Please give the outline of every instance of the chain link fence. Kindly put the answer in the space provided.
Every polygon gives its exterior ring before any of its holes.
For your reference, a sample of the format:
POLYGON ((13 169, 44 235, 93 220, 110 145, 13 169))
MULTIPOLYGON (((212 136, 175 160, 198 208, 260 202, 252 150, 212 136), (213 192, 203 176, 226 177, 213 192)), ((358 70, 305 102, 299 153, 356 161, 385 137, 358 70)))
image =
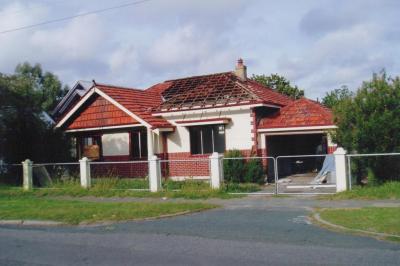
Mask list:
POLYGON ((210 190, 210 158, 195 158, 193 159, 182 159, 160 160, 162 189, 166 191, 175 191, 184 189, 187 190, 210 190))
MULTIPOLYGON (((80 174, 79 163, 71 162, 73 163, 43 163, 33 164, 32 166, 33 188, 59 188, 64 187, 68 185, 79 185, 80 181, 80 174)), ((21 170, 22 172, 22 165, 21 170)))
POLYGON ((349 189, 357 185, 374 185, 385 182, 390 181, 400 181, 400 153, 373 153, 369 154, 350 154, 346 155, 347 159, 348 183, 349 189))
POLYGON ((247 193, 270 194, 274 194, 276 191, 275 184, 275 158, 271 157, 224 157, 223 160, 222 166, 224 174, 224 180, 227 191, 233 193, 247 193))
POLYGON ((0 162, 0 186, 22 186, 22 164, 9 164, 2 162, 0 162))

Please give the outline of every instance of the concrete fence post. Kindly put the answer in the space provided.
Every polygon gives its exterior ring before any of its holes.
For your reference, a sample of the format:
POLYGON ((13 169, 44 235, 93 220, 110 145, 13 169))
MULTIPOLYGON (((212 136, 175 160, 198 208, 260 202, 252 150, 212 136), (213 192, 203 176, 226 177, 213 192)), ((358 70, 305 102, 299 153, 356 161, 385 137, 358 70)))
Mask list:
POLYGON ((336 179, 336 192, 339 192, 347 190, 346 161, 346 155, 347 151, 340 147, 334 152, 335 163, 336 179))
POLYGON ((22 162, 23 172, 23 189, 26 190, 31 190, 33 187, 33 176, 32 172, 33 162, 28 159, 26 159, 26 160, 22 162))
POLYGON ((152 192, 156 192, 161 191, 161 173, 160 160, 157 156, 153 155, 148 159, 149 177, 149 183, 150 191, 152 192))
POLYGON ((83 157, 80 161, 79 159, 80 167, 80 179, 81 187, 86 188, 90 188, 91 186, 91 180, 90 165, 90 161, 87 157, 83 157))
POLYGON ((223 172, 223 155, 221 155, 216 152, 215 152, 209 157, 210 161, 210 173, 211 185, 212 189, 219 189, 224 179, 223 172))

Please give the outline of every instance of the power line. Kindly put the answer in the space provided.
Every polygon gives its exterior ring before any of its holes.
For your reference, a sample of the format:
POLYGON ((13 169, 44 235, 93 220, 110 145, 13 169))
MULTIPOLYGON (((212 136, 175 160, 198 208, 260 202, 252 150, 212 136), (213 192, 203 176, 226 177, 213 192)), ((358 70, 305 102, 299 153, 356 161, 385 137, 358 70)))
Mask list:
MULTIPOLYGON (((28 8, 18 9, 11 12, 9 11, 0 11, 0 15, 4 15, 3 14, 7 15, 18 14, 27 11, 41 9, 44 7, 42 6, 36 5, 28 8)), ((54 1, 46 3, 52 5, 56 4, 60 4, 64 2, 64 0, 59 0, 61 1, 54 1)))
POLYGON ((65 21, 77 18, 94 14, 106 12, 108 11, 122 8, 135 5, 142 4, 142 3, 151 1, 153 0, 142 0, 140 1, 130 2, 123 4, 115 6, 105 8, 86 12, 84 13, 74 15, 56 19, 45 21, 40 23, 23 26, 6 30, 2 31, 0 31, 0 34, 4 34, 22 30, 24 30, 41 26, 54 23, 65 21))

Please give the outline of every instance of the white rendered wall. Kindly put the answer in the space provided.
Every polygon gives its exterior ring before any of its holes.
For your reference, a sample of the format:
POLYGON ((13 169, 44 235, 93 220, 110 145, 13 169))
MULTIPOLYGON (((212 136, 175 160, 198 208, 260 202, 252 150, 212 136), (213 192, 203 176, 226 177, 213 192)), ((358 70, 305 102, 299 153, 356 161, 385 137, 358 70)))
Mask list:
POLYGON ((216 112, 211 110, 202 113, 181 115, 163 117, 166 119, 172 124, 176 126, 176 130, 172 133, 168 133, 167 137, 168 153, 186 152, 190 152, 190 137, 188 128, 175 123, 175 121, 181 121, 200 120, 224 118, 229 118, 232 120, 227 124, 225 126, 225 134, 226 150, 234 149, 245 150, 251 149, 252 145, 252 139, 251 111, 249 108, 242 110, 220 111, 216 112))
POLYGON ((111 134, 103 134, 102 137, 102 144, 103 156, 114 156, 129 155, 129 133, 115 133, 111 134))

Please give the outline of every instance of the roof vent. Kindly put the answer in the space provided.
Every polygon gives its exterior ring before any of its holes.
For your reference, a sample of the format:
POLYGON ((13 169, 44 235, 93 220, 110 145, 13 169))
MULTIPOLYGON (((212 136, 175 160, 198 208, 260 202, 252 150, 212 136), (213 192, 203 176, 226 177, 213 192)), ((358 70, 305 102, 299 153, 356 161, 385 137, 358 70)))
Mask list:
POLYGON ((237 77, 243 81, 247 80, 247 67, 245 66, 242 58, 239 58, 237 62, 237 64, 235 69, 235 73, 237 77))

